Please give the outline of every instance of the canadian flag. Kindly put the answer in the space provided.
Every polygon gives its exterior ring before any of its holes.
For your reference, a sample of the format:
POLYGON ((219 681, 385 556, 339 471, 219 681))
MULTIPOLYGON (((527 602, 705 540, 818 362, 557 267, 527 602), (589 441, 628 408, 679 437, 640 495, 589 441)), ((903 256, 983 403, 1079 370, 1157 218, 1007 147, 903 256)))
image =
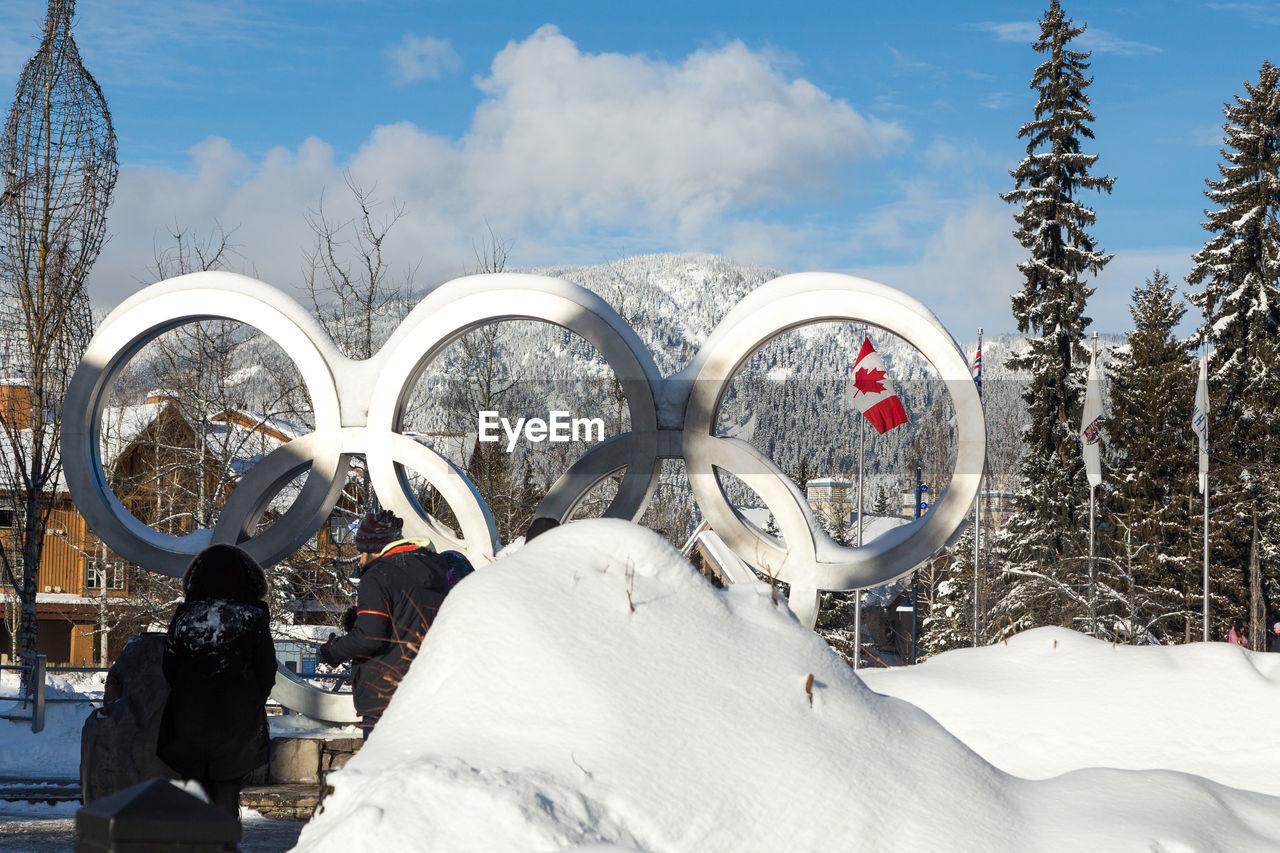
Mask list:
POLYGON ((875 428, 880 435, 893 428, 908 422, 907 414, 888 377, 883 357, 874 349, 869 338, 865 338, 854 366, 851 394, 853 404, 875 428))

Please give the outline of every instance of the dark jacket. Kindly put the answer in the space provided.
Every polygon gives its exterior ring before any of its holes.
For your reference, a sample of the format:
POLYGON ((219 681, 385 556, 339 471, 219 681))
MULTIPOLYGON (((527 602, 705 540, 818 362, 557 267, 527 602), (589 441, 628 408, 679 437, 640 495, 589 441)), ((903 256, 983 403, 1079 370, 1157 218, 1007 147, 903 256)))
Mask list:
POLYGON ((184 582, 186 600, 178 606, 168 630, 162 668, 171 689, 162 717, 157 746, 157 755, 175 771, 187 778, 221 781, 239 780, 264 762, 269 739, 264 705, 276 678, 275 648, 270 634, 265 577, 260 567, 240 549, 222 545, 203 550, 193 561, 184 582))
POLYGON ((440 556, 424 548, 410 546, 400 551, 393 546, 387 553, 369 562, 361 572, 354 628, 349 633, 329 640, 320 650, 320 659, 331 664, 353 660, 353 699, 358 714, 375 719, 379 718, 406 672, 450 587, 446 576, 447 566, 440 556))

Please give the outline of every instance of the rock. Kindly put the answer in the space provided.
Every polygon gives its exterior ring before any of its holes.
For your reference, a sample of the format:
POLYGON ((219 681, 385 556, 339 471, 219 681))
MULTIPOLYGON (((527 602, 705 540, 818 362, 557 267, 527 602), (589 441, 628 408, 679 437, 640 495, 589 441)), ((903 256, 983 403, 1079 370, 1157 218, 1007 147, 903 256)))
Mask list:
POLYGON ((317 784, 321 765, 322 741, 314 738, 300 738, 282 737, 271 740, 268 779, 271 784, 291 784, 306 783, 317 784))
POLYGON ((169 690, 161 669, 165 638, 165 633, 149 632, 132 637, 108 673, 104 694, 104 706, 87 717, 82 729, 81 752, 81 786, 83 803, 89 803, 157 776, 178 778, 156 755, 158 729, 169 690))

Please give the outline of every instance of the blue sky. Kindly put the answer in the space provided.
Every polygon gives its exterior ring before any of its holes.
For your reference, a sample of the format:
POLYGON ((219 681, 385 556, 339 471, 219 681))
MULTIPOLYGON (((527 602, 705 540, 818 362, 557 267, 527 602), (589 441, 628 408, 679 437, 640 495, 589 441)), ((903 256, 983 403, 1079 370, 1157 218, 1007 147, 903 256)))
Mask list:
MULTIPOLYGON (((97 0, 79 4, 75 33, 87 66, 104 86, 118 131, 121 176, 108 225, 113 236, 94 274, 94 294, 107 307, 146 283, 154 245, 175 225, 207 234, 216 222, 232 230, 247 272, 279 286, 296 286, 309 238, 304 215, 324 194, 332 213, 345 213, 343 171, 405 211, 388 249, 399 267, 417 264, 420 287, 466 271, 487 224, 510 244, 512 266, 603 262, 650 251, 708 251, 791 270, 830 270, 863 275, 904 289, 931 305, 957 338, 1014 329, 1007 296, 1019 286, 1011 207, 997 199, 1025 150, 1015 134, 1035 104, 1027 82, 1040 57, 1029 48, 1046 3, 822 3, 784 10, 777 2, 683 3, 282 2, 97 0)), ((1065 13, 1090 28, 1077 44, 1093 51, 1096 169, 1117 179, 1112 195, 1091 198, 1099 216, 1093 235, 1114 257, 1088 310, 1103 333, 1128 329, 1128 295, 1158 266, 1180 280, 1201 244, 1204 178, 1217 175, 1223 102, 1242 92, 1280 36, 1280 4, 1150 2, 1120 5, 1066 0, 1065 13)), ((44 5, 35 0, 6 0, 0 7, 0 81, 11 87, 36 45, 44 5)))

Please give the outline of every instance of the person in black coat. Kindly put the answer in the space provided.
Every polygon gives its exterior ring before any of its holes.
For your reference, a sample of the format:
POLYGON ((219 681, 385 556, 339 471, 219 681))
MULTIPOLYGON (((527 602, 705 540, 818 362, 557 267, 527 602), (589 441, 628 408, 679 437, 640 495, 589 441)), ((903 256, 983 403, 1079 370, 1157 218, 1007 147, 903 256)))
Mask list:
POLYGON ((159 730, 157 755, 179 775, 199 781, 213 804, 238 820, 240 791, 244 777, 265 761, 269 738, 264 704, 275 682, 277 666, 266 601, 267 583, 263 569, 242 549, 228 545, 214 545, 195 555, 184 577, 184 601, 177 608, 168 630, 162 668, 170 687, 159 730))
POLYGON ((332 666, 354 660, 352 684, 354 702, 366 740, 404 676, 449 589, 473 569, 464 556, 455 552, 435 553, 428 539, 401 539, 402 521, 387 509, 368 514, 360 524, 355 539, 361 565, 354 623, 345 635, 332 637, 318 649, 319 660, 332 666))

